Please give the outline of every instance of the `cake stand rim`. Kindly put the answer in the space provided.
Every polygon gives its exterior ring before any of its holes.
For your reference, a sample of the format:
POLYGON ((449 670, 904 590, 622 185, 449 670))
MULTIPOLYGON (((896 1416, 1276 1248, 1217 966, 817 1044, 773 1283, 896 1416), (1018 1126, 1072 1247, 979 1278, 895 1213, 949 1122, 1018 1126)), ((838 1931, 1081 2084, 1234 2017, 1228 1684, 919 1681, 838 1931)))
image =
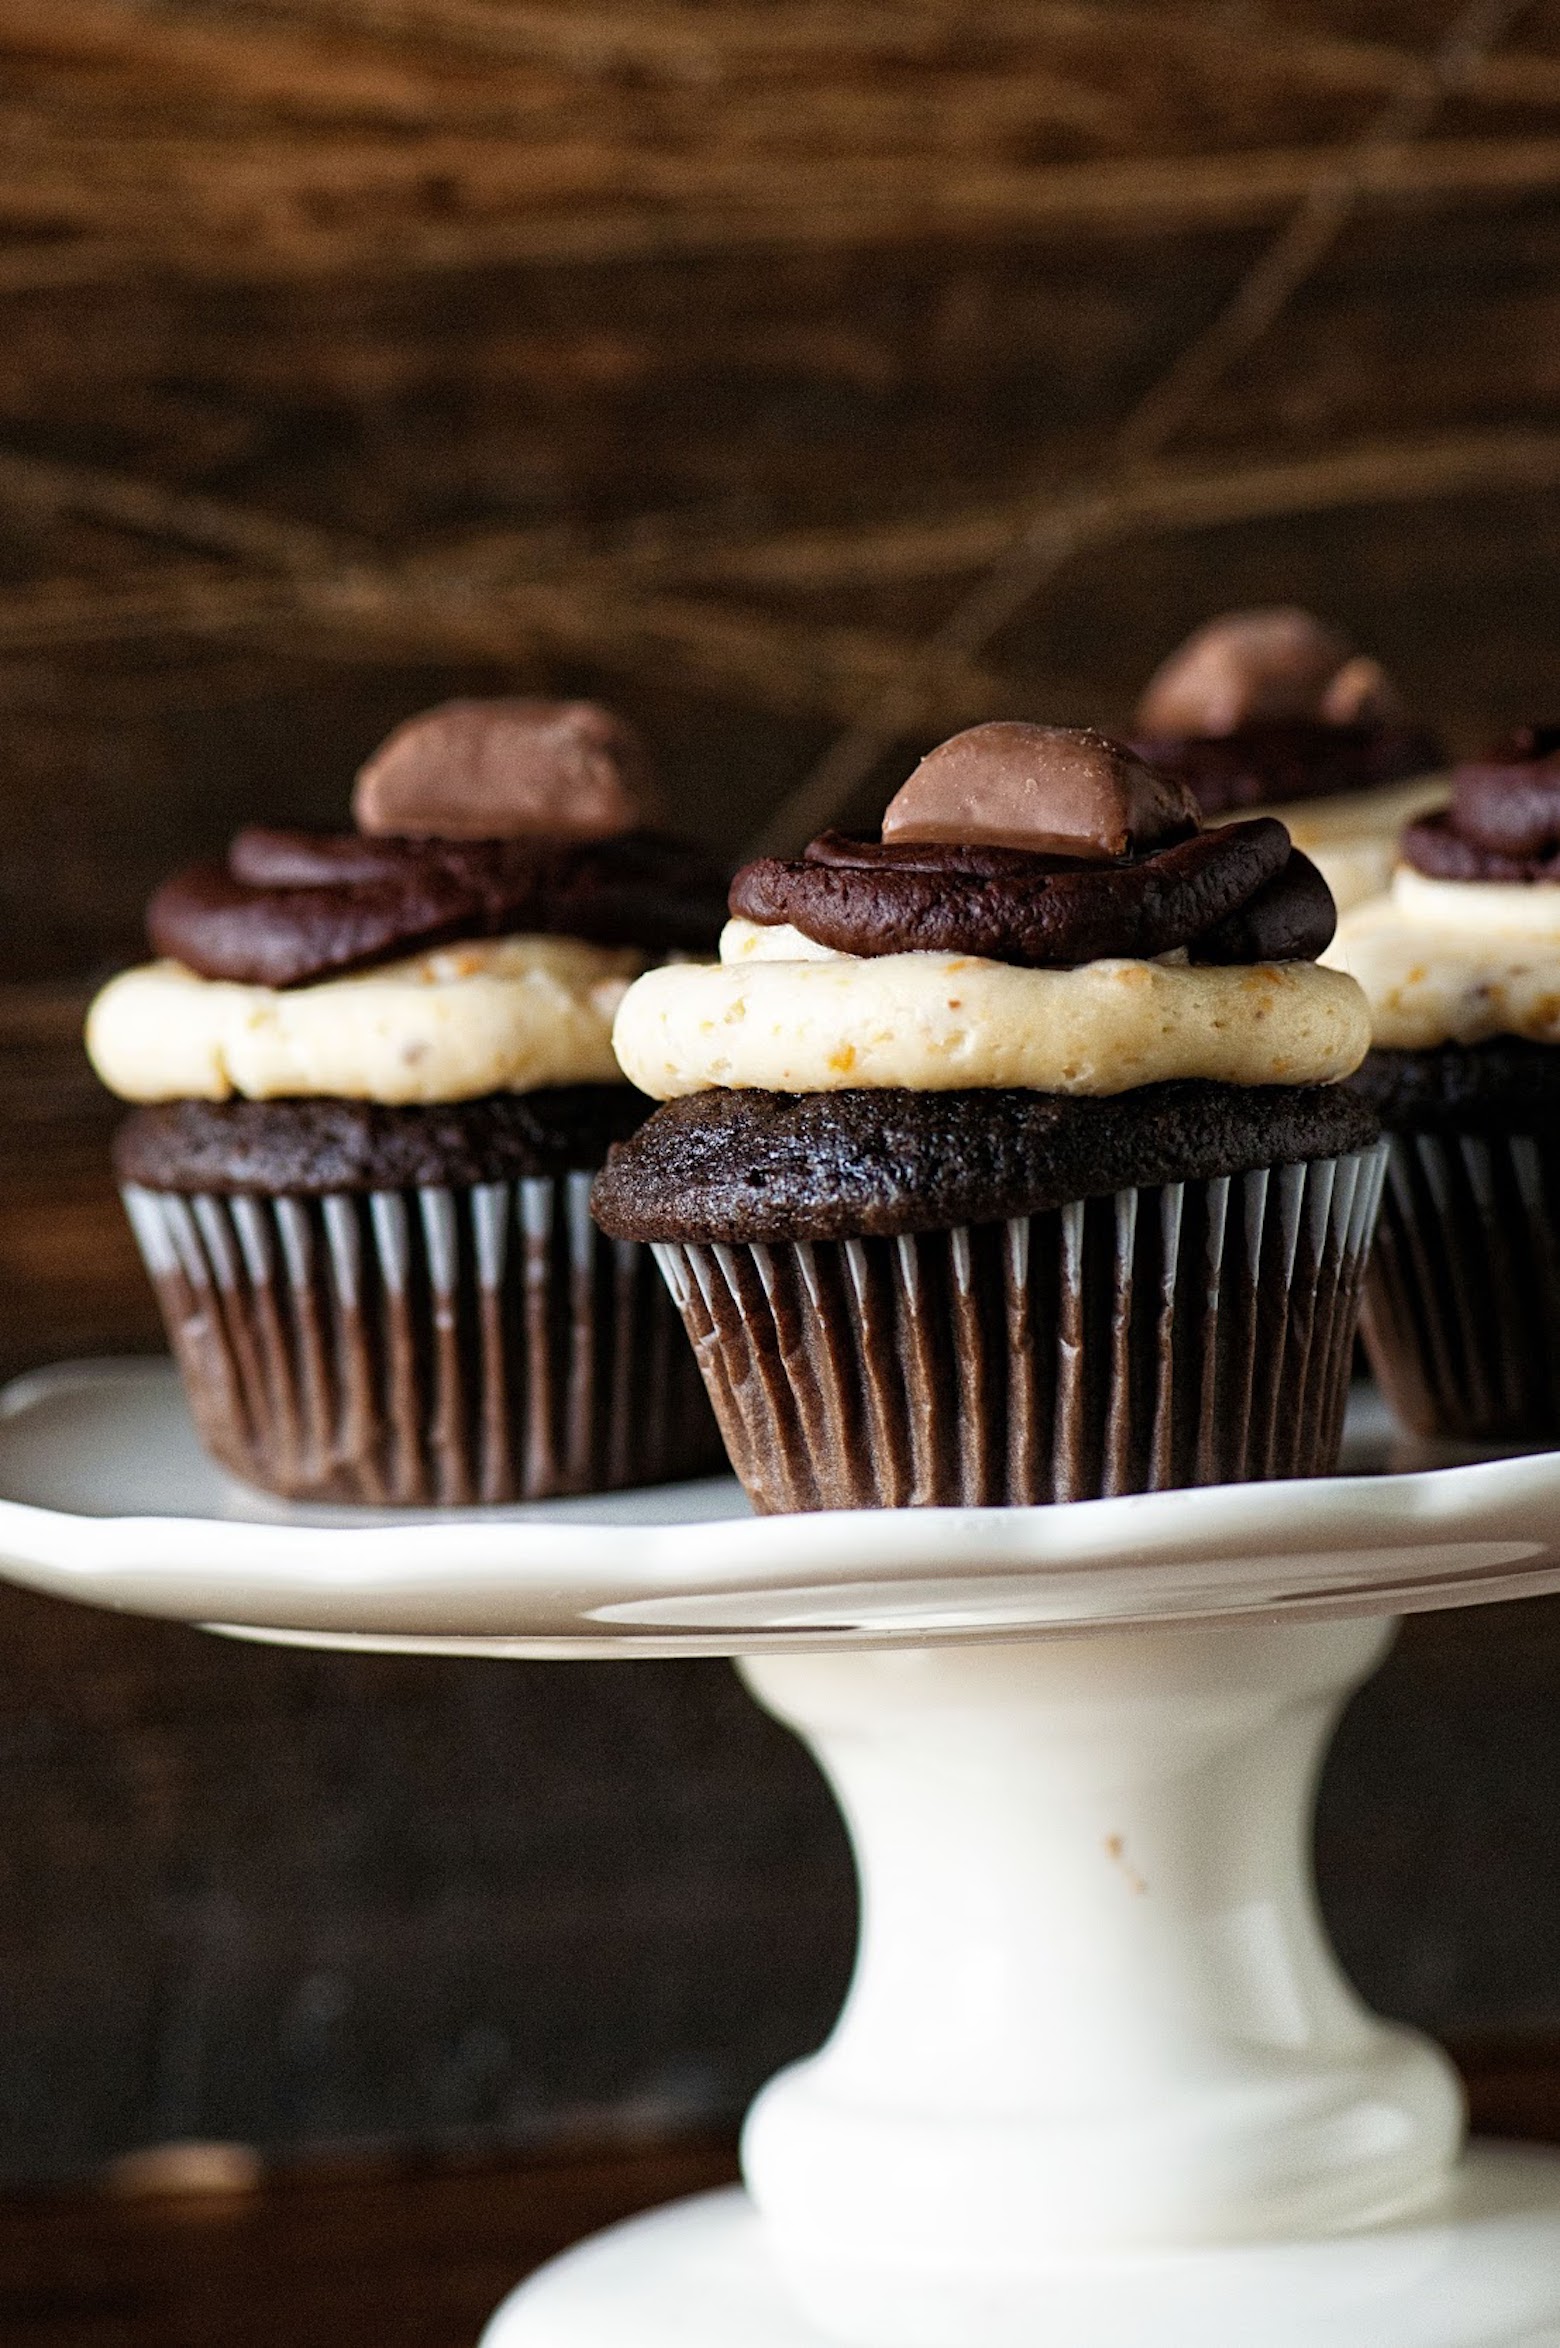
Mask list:
MULTIPOLYGON (((163 1358, 59 1363, 0 1389, 0 1578, 69 1598, 279 1641, 394 1652, 546 1656, 736 1654, 776 1649, 949 1644, 1253 1619, 1396 1614, 1543 1594, 1560 1586, 1560 1451, 1508 1455, 1456 1466, 1134 1495, 1057 1507, 843 1512, 802 1516, 710 1515, 740 1501, 729 1483, 648 1489, 646 1520, 611 1522, 523 1509, 436 1512, 363 1522, 350 1511, 293 1511, 199 1469, 230 1515, 75 1509, 14 1496, 29 1444, 70 1449, 58 1416, 85 1401, 100 1446, 151 1400, 187 1455, 193 1441, 173 1366, 163 1358), (678 1518, 678 1496, 698 1491, 703 1507, 678 1518)), ((642 1497, 627 1493, 594 1504, 623 1512, 642 1497)))

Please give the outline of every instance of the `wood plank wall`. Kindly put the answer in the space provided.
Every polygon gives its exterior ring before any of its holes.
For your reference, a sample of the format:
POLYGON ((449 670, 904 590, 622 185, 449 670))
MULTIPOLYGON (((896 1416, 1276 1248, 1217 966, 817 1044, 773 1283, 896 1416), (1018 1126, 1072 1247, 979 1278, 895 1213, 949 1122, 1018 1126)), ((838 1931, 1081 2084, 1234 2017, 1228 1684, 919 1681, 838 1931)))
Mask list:
MULTIPOLYGON (((451 691, 598 691, 646 727, 686 823, 734 850, 796 789, 843 726, 889 697, 888 741, 838 796, 864 813, 936 732, 994 709, 1117 723, 1158 655, 1210 610, 1291 596, 1341 618, 1458 744, 1560 707, 1555 592, 1560 569, 1560 8, 1517 6, 1484 54, 1461 56, 1453 0, 1031 0, 830 9, 805 0, 417 0, 58 0, 7 15, 0 218, 0 1368, 157 1341, 105 1170, 110 1115, 74 1044, 90 981, 136 951, 147 888, 245 818, 335 819, 357 760, 404 713, 451 691), (1147 463, 1123 471, 1121 433, 1321 183, 1345 190, 1334 225, 1261 332, 1234 345, 1147 463), (934 641, 1015 535, 1066 513, 1069 553, 997 628, 934 641), (1362 145, 1389 105, 1413 133, 1362 145)), ((157 2134, 231 2133, 290 2148, 702 2124, 823 2027, 849 1957, 850 1893, 838 1830, 811 1769, 715 1666, 500 1670, 261 1654, 0 1592, 0 2174, 68 2173, 157 2134)), ((1328 1783, 1322 1856, 1329 1901, 1359 1979, 1389 2007, 1455 2029, 1560 2025, 1556 1614, 1541 1607, 1420 1625, 1351 1720, 1328 1783)))

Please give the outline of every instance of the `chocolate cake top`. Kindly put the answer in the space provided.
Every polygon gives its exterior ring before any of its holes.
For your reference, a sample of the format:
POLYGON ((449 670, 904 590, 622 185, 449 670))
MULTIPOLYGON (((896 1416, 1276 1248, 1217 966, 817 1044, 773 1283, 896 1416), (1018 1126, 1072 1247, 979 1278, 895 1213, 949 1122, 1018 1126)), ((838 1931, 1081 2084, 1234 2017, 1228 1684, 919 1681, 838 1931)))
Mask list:
POLYGON ((724 875, 706 854, 641 826, 648 795, 648 766, 636 737, 608 712, 587 703, 500 700, 447 703, 398 729, 360 772, 355 802, 360 831, 346 834, 254 828, 239 833, 225 861, 188 867, 158 889, 147 913, 152 948, 207 978, 287 988, 358 970, 447 943, 528 931, 653 950, 712 951, 721 927, 724 875))
POLYGON ((795 1095, 750 1091, 705 1091, 667 1104, 611 1151, 591 1193, 594 1218, 614 1238, 737 1244, 895 1235, 1036 1214, 1080 1198, 1355 1152, 1373 1143, 1380 1128, 1369 1106, 1343 1085, 1249 1087, 1186 1079, 1101 1099, 1011 1090, 925 1093, 895 1088, 795 1095))
POLYGON ((1184 949, 1193 961, 1221 963, 1314 959, 1330 941, 1336 916, 1326 883, 1271 817, 1202 832, 1195 800, 1124 747, 1088 730, 1001 723, 973 728, 932 752, 889 806, 880 843, 826 832, 797 859, 762 858, 738 872, 729 896, 732 912, 764 925, 787 924, 835 951, 864 956, 920 951, 959 952, 1030 967, 1068 967, 1105 958, 1149 958, 1184 949))
POLYGON ((598 1167, 612 1143, 628 1137, 650 1112, 650 1104, 625 1084, 586 1084, 408 1107, 332 1098, 217 1102, 181 1100, 136 1108, 117 1130, 113 1150, 119 1179, 161 1192, 319 1196, 508 1181, 598 1167))

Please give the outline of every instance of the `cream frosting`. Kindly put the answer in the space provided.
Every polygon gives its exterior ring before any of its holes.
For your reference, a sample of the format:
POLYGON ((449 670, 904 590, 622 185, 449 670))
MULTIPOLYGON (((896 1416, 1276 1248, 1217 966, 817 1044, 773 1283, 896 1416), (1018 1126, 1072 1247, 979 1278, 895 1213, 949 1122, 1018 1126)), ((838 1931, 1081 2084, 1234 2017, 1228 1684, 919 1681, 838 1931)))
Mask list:
POLYGON ((766 931, 738 919, 723 932, 720 965, 665 967, 649 972, 627 991, 613 1033, 618 1058, 628 1079, 659 1100, 715 1088, 810 1092, 897 1085, 916 1090, 1008 1088, 1103 1096, 1174 1078, 1201 1077, 1247 1085, 1333 1081, 1358 1067, 1371 1040, 1365 1000, 1349 978, 1309 963, 1220 967, 1115 959, 1062 970, 1020 968, 963 954, 914 953, 865 958, 834 953, 779 927, 766 931))
POLYGON ((1219 824, 1269 814, 1284 823, 1294 843, 1317 865, 1333 894, 1339 913, 1387 890, 1397 858, 1399 835, 1406 824, 1446 803, 1451 785, 1447 774, 1432 774, 1366 791, 1345 793, 1271 806, 1232 809, 1208 821, 1219 824))
POLYGON ((736 915, 725 924, 720 940, 719 955, 722 965, 734 965, 752 961, 806 962, 856 959, 811 938, 790 924, 761 924, 736 915))
POLYGON ((1387 892, 1350 910, 1324 960, 1357 978, 1369 1001, 1376 1044, 1391 1048, 1428 1049, 1450 1042, 1467 1045, 1503 1035, 1560 1044, 1560 884, 1473 882, 1435 879, 1400 865, 1387 892))
POLYGON ((496 1092, 622 1080, 611 1044, 612 1023, 629 982, 646 964, 643 952, 552 936, 518 936, 451 945, 345 977, 284 991, 205 979, 168 960, 128 971, 108 983, 90 1008, 86 1041, 93 1065, 109 1089, 131 1101, 329 1096, 395 1105, 453 1102, 496 1092))

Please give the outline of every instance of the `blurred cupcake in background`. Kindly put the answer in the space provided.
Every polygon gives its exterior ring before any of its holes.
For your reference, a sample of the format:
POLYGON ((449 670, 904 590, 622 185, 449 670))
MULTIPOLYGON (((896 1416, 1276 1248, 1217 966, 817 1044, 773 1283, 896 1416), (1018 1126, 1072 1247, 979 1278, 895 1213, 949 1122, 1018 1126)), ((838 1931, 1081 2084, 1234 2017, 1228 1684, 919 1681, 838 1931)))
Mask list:
POLYGON ((519 699, 447 703, 399 727, 359 774, 350 834, 247 829, 222 862, 181 871, 152 900, 147 923, 158 961, 112 980, 91 1008, 86 1041, 100 1078, 135 1109, 115 1138, 122 1189, 203 1441, 242 1479, 288 1496, 389 1504, 495 1502, 640 1483, 701 1472, 719 1463, 718 1436, 649 1255, 601 1240, 586 1211, 593 1170, 647 1112, 611 1052, 611 1023, 629 981, 665 952, 711 950, 722 915, 723 878, 702 854, 649 827, 656 807, 644 751, 626 725, 593 704, 519 699))
POLYGON ((1211 823, 1263 808, 1277 816, 1326 877, 1340 911, 1386 887, 1402 824, 1445 800, 1444 750, 1432 732, 1406 721, 1397 692, 1376 660, 1358 654, 1340 632, 1296 606, 1235 611, 1207 622, 1172 653, 1150 679, 1134 717, 1134 747, 1144 758, 1184 781, 1211 823))
POLYGON ((654 1244, 695 1345, 735 1467, 760 1510, 1041 1502, 1328 1470, 1336 1457, 1347 1369, 1382 1163, 1375 1117, 1342 1083, 1368 1048, 1368 1018, 1357 986, 1315 962, 1335 926, 1326 885, 1271 817, 1205 830, 1190 792, 1095 733, 995 722, 932 751, 887 809, 879 841, 825 834, 797 860, 763 859, 737 874, 718 968, 662 968, 634 982, 614 1034, 627 1073, 667 1105, 611 1153, 592 1198, 598 1221, 618 1239, 654 1244))
POLYGON ((1370 1003, 1375 1044, 1354 1084, 1379 1112, 1390 1137, 1389 1175, 1362 1325, 1372 1365, 1397 1414, 1415 1432, 1471 1439, 1560 1438, 1560 726, 1529 727, 1483 759, 1455 769, 1448 808, 1407 826, 1390 891, 1346 915, 1328 959, 1355 975, 1370 1003))

